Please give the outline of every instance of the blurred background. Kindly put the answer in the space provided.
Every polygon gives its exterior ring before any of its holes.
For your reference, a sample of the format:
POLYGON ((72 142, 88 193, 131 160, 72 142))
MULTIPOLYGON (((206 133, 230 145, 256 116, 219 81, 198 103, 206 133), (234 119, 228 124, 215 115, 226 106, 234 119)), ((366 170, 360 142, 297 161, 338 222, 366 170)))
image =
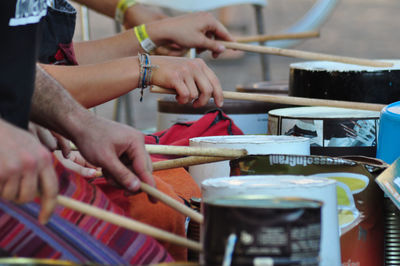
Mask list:
MULTIPOLYGON (((400 22, 400 0, 340 0, 320 28, 320 37, 305 40, 290 48, 346 56, 374 59, 400 59, 400 22)), ((235 52, 230 52, 217 59, 212 59, 208 53, 199 54, 215 72, 219 78, 224 90, 235 91, 236 86, 258 82, 263 80, 260 65, 260 60, 258 54, 235 52)), ((263 9, 265 33, 270 34, 279 34, 298 20, 315 4, 316 0, 268 0, 267 4, 263 9)), ((256 35, 256 28, 253 8, 249 5, 238 5, 210 11, 221 20, 234 35, 256 35)), ((145 92, 143 102, 138 101, 140 97, 139 90, 134 90, 130 95, 132 123, 138 129, 151 131, 156 125, 157 111, 157 99, 163 96, 145 92)), ((111 19, 89 10, 90 39, 98 39, 115 34, 115 22, 111 19)), ((270 81, 284 81, 289 79, 289 64, 303 60, 288 57, 268 55, 270 81)), ((111 101, 96 108, 96 114, 112 119, 115 117, 115 101, 111 101)), ((82 21, 78 18, 75 36, 75 41, 82 41, 82 21)), ((176 11, 161 9, 169 15, 179 15, 176 11)), ((121 122, 126 122, 126 115, 122 107, 121 122)), ((77 10, 82 11, 76 3, 77 10)))

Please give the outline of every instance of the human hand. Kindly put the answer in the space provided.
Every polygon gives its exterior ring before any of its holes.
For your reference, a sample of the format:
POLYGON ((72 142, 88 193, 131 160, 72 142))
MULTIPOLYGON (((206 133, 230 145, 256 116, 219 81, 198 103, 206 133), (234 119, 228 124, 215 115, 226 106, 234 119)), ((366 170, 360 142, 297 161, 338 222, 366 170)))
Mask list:
POLYGON ((202 59, 197 58, 193 59, 173 57, 151 56, 151 63, 160 67, 153 69, 153 73, 151 81, 151 85, 156 85, 167 88, 175 89, 177 93, 177 101, 181 104, 185 104, 194 101, 192 106, 197 107, 203 106, 208 103, 209 99, 213 96, 217 106, 220 107, 223 105, 223 95, 221 86, 218 79, 214 73, 205 63, 202 59))
POLYGON ((71 150, 70 143, 69 141, 60 135, 45 128, 35 123, 31 122, 29 122, 28 128, 31 133, 46 147, 51 151, 56 151, 54 150, 60 149, 65 157, 67 157, 71 150))
POLYGON ((194 13, 156 21, 146 24, 146 29, 153 42, 158 46, 173 45, 181 49, 188 48, 197 48, 199 52, 206 50, 210 50, 215 58, 226 49, 226 48, 215 40, 233 41, 233 38, 223 25, 209 13, 203 12, 197 12, 199 13, 194 13))
POLYGON ((86 161, 86 159, 78 152, 80 151, 71 151, 66 158, 60 150, 57 150, 53 152, 53 153, 63 166, 85 177, 92 178, 97 177, 102 175, 101 168, 95 166, 86 161))
POLYGON ((101 167, 104 175, 126 188, 130 191, 134 192, 140 189, 140 180, 154 187, 155 183, 152 174, 152 166, 150 158, 145 149, 144 142, 144 135, 140 132, 131 127, 99 117, 93 115, 89 115, 78 122, 83 126, 78 134, 74 134, 73 141, 76 145, 83 156, 92 164, 101 167))
POLYGON ((0 148, 0 196, 4 199, 18 203, 25 203, 33 201, 40 191, 41 201, 41 210, 39 216, 39 222, 46 223, 56 205, 56 197, 58 193, 58 179, 54 170, 52 160, 51 153, 42 145, 29 133, 3 121, 0 121, 0 139, 1 143, 0 148))

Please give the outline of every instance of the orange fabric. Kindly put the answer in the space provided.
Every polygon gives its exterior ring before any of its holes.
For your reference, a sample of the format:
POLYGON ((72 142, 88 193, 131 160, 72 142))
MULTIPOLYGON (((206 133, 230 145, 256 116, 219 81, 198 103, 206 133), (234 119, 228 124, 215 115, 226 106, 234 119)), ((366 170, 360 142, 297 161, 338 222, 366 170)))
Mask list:
MULTIPOLYGON (((99 186, 108 197, 128 214, 128 216, 138 221, 145 223, 181 236, 186 238, 185 225, 186 217, 168 206, 161 202, 154 204, 149 201, 146 193, 139 193, 134 195, 126 196, 123 189, 117 188, 107 183, 105 179, 101 178, 96 180, 94 183, 99 186)), ((200 197, 201 194, 200 189, 188 172, 183 168, 176 168, 167 170, 155 171, 153 174, 156 182, 157 188, 164 193, 184 204, 183 198, 188 201, 193 197, 200 197)), ((167 250, 174 259, 178 261, 183 261, 187 260, 187 249, 182 247, 159 241, 167 250)))
MULTIPOLYGON (((181 236, 186 238, 185 225, 186 217, 171 208, 160 202, 153 204, 148 201, 147 196, 143 193, 129 197, 130 206, 129 215, 135 219, 181 236), (152 215, 148 215, 151 210, 152 215)), ((158 189, 175 199, 184 204, 183 200, 179 197, 181 197, 189 201, 191 197, 201 197, 200 189, 188 172, 183 168, 172 169, 157 171, 153 173, 158 189)), ((187 260, 187 249, 185 248, 159 241, 168 251, 175 260, 179 261, 183 261, 187 260)))
POLYGON ((153 175, 160 178, 164 181, 172 186, 177 195, 189 201, 191 197, 201 197, 201 193, 200 188, 188 172, 183 168, 176 168, 174 169, 155 171, 153 175))

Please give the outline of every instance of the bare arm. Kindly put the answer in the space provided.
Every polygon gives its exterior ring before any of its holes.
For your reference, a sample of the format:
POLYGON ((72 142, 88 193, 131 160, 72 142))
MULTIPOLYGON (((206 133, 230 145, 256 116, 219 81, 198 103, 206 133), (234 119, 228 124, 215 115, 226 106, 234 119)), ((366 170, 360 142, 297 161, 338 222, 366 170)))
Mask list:
POLYGON ((82 154, 88 161, 94 165, 100 166, 108 176, 131 191, 135 191, 139 189, 139 179, 149 184, 154 186, 154 181, 151 174, 152 169, 150 158, 144 147, 144 137, 142 133, 130 127, 101 118, 94 115, 75 101, 60 84, 38 65, 37 67, 35 89, 32 101, 31 119, 46 127, 59 133, 74 142, 82 154), (133 173, 120 161, 121 155, 129 159, 127 163, 132 167, 133 173))
MULTIPOLYGON (((200 50, 208 50, 212 51, 215 57, 226 49, 215 40, 233 41, 232 37, 222 24, 218 21, 209 13, 200 12, 200 13, 191 14, 155 21, 145 25, 149 36, 156 45, 168 48, 173 47, 174 50, 167 49, 166 55, 181 55, 182 51, 191 48, 196 48, 200 50)), ((75 54, 80 65, 101 62, 118 58, 137 55, 138 51, 143 52, 143 51, 132 29, 115 36, 105 39, 75 44, 75 54)))
POLYGON ((89 108, 103 103, 118 97, 136 88, 138 84, 139 72, 138 57, 129 57, 92 65, 76 66, 66 66, 42 65, 42 67, 58 81, 59 81, 64 88, 69 91, 73 98, 85 107, 89 108))
MULTIPOLYGON (((43 68, 58 80, 71 94, 74 98, 84 106, 89 108, 113 99, 130 91, 138 87, 139 69, 139 65, 137 57, 130 57, 106 62, 93 65, 79 66, 65 66, 43 65, 43 68)), ((209 101, 210 97, 214 97, 217 105, 222 106, 223 99, 222 90, 218 79, 209 67, 200 59, 193 59, 173 57, 151 56, 151 61, 153 65, 157 65, 159 67, 153 70, 151 84, 176 90, 178 95, 178 102, 182 104, 195 100, 194 105, 196 107, 204 105, 209 101)))
MULTIPOLYGON (((161 19, 168 17, 161 12, 158 11, 153 8, 148 7, 142 4, 137 3, 126 10, 124 17, 124 26, 128 29, 141 24, 161 19)), ((101 13, 111 18, 114 18, 115 14, 116 7, 119 1, 120 0, 75 0, 75 1, 101 13)))

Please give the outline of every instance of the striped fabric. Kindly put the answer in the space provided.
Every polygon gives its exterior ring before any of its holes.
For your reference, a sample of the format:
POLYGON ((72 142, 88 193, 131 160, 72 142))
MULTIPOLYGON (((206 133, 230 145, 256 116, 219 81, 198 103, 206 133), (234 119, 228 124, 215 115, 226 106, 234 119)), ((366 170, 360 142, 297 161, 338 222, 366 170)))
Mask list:
POLYGON ((93 238, 85 232, 56 215, 54 215, 46 226, 42 226, 37 223, 37 215, 40 207, 34 203, 22 205, 19 206, 0 200, 0 244, 2 248, 17 256, 22 257, 50 258, 55 259, 66 260, 79 263, 86 262, 106 263, 113 265, 125 265, 129 264, 115 252, 93 238))
MULTIPOLYGON (((0 247, 14 256, 41 258, 50 258, 68 260, 80 263, 93 262, 108 265, 144 265, 153 263, 173 261, 172 259, 162 246, 153 239, 147 236, 121 228, 111 224, 83 214, 58 206, 50 222, 45 226, 38 225, 36 217, 39 209, 37 202, 20 206, 0 201, 0 247)), ((89 183, 88 180, 66 169, 59 163, 55 161, 55 168, 59 177, 61 194, 125 216, 123 210, 110 201, 104 193, 97 187, 89 183)))

